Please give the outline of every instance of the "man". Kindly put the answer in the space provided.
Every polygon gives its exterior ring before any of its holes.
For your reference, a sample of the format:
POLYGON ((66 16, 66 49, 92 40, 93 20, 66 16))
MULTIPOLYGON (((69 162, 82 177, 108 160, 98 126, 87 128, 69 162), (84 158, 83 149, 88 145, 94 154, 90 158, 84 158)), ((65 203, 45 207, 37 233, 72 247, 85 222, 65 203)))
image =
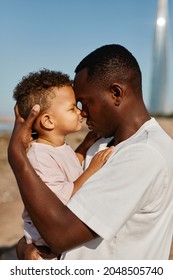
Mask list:
MULTIPOLYGON (((144 104, 142 94, 142 81, 140 68, 136 60, 128 50, 119 45, 107 45, 97 49, 82 60, 75 70, 76 74, 74 80, 74 88, 77 101, 82 102, 82 116, 87 118, 87 125, 101 136, 108 139, 112 138, 110 145, 116 145, 115 151, 104 166, 84 184, 82 188, 77 192, 65 207, 38 177, 28 162, 25 151, 30 139, 31 127, 39 111, 37 106, 31 112, 26 122, 16 113, 16 122, 9 146, 9 161, 16 177, 23 201, 35 225, 47 243, 56 254, 62 254, 61 259, 168 259, 172 236, 173 212, 173 141, 162 129, 155 120, 151 118, 144 104), (44 216, 44 210, 47 199, 51 205, 44 216)), ((23 239, 18 249, 20 253, 26 247, 22 256, 26 258, 37 258, 39 253, 35 248, 25 246, 23 239)), ((97 149, 95 144, 93 151, 97 149)))

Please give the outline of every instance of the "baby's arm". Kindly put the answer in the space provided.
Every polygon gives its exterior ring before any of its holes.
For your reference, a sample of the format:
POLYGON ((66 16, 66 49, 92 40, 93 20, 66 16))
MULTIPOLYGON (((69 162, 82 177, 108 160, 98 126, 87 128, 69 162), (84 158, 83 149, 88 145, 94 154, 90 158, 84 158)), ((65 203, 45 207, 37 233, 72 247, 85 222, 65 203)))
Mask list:
POLYGON ((110 147, 106 149, 97 153, 92 159, 88 167, 82 174, 74 183, 74 187, 72 195, 74 195, 79 188, 84 184, 86 180, 103 166, 108 159, 112 153, 114 149, 114 147, 110 147))
POLYGON ((90 131, 85 137, 81 144, 77 147, 75 151, 76 155, 78 158, 81 164, 84 160, 86 155, 87 150, 94 144, 94 142, 100 138, 94 131, 90 131))

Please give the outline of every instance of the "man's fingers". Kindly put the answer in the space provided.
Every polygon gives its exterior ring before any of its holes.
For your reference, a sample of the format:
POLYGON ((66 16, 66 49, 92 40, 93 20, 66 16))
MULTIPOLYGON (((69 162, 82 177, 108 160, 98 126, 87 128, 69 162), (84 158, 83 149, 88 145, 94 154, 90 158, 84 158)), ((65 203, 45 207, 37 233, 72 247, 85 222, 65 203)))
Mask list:
POLYGON ((39 114, 40 110, 40 106, 37 104, 35 105, 34 105, 29 114, 25 122, 25 125, 31 128, 35 120, 39 114))
POLYGON ((22 122, 25 120, 20 116, 18 107, 17 102, 14 108, 15 118, 15 123, 20 121, 22 122))
POLYGON ((17 103, 16 102, 14 109, 15 114, 15 118, 18 118, 19 116, 19 112, 17 103))
MULTIPOLYGON (((30 112, 26 121, 26 125, 30 126, 28 127, 32 126, 32 125, 34 121, 37 117, 40 111, 40 105, 36 104, 37 105, 34 105, 30 112)), ((20 118, 21 121, 24 121, 24 119, 20 116, 17 103, 16 104, 14 108, 15 116, 16 120, 18 120, 20 118)))

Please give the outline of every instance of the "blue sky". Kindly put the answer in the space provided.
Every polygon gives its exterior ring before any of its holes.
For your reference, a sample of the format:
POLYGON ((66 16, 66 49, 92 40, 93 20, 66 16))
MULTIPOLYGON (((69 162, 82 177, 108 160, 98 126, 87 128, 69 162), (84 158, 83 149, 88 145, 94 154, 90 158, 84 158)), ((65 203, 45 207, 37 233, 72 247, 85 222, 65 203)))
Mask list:
MULTIPOLYGON (((146 105, 148 105, 152 59, 152 53, 154 29, 156 14, 157 0, 0 0, 0 36, 1 40, 0 47, 0 118, 5 117, 13 117, 14 100, 12 99, 13 89, 23 76, 31 72, 44 68, 48 68, 52 70, 60 70, 68 74, 73 78, 75 68, 82 58, 98 47, 106 44, 117 43, 122 45, 129 49, 137 59, 141 68, 143 76, 143 92, 146 105)), ((170 0, 169 6, 171 49, 173 45, 173 0, 170 0)), ((172 55, 170 61, 173 66, 172 55)))

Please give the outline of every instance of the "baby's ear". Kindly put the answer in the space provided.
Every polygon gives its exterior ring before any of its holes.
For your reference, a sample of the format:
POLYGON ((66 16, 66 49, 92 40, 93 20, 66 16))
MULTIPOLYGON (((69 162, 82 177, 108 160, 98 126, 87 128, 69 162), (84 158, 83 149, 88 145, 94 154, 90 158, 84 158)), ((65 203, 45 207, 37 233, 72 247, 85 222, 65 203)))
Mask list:
POLYGON ((46 113, 42 115, 40 121, 41 125, 46 129, 53 129, 54 128, 54 124, 53 120, 50 116, 50 115, 46 113))

